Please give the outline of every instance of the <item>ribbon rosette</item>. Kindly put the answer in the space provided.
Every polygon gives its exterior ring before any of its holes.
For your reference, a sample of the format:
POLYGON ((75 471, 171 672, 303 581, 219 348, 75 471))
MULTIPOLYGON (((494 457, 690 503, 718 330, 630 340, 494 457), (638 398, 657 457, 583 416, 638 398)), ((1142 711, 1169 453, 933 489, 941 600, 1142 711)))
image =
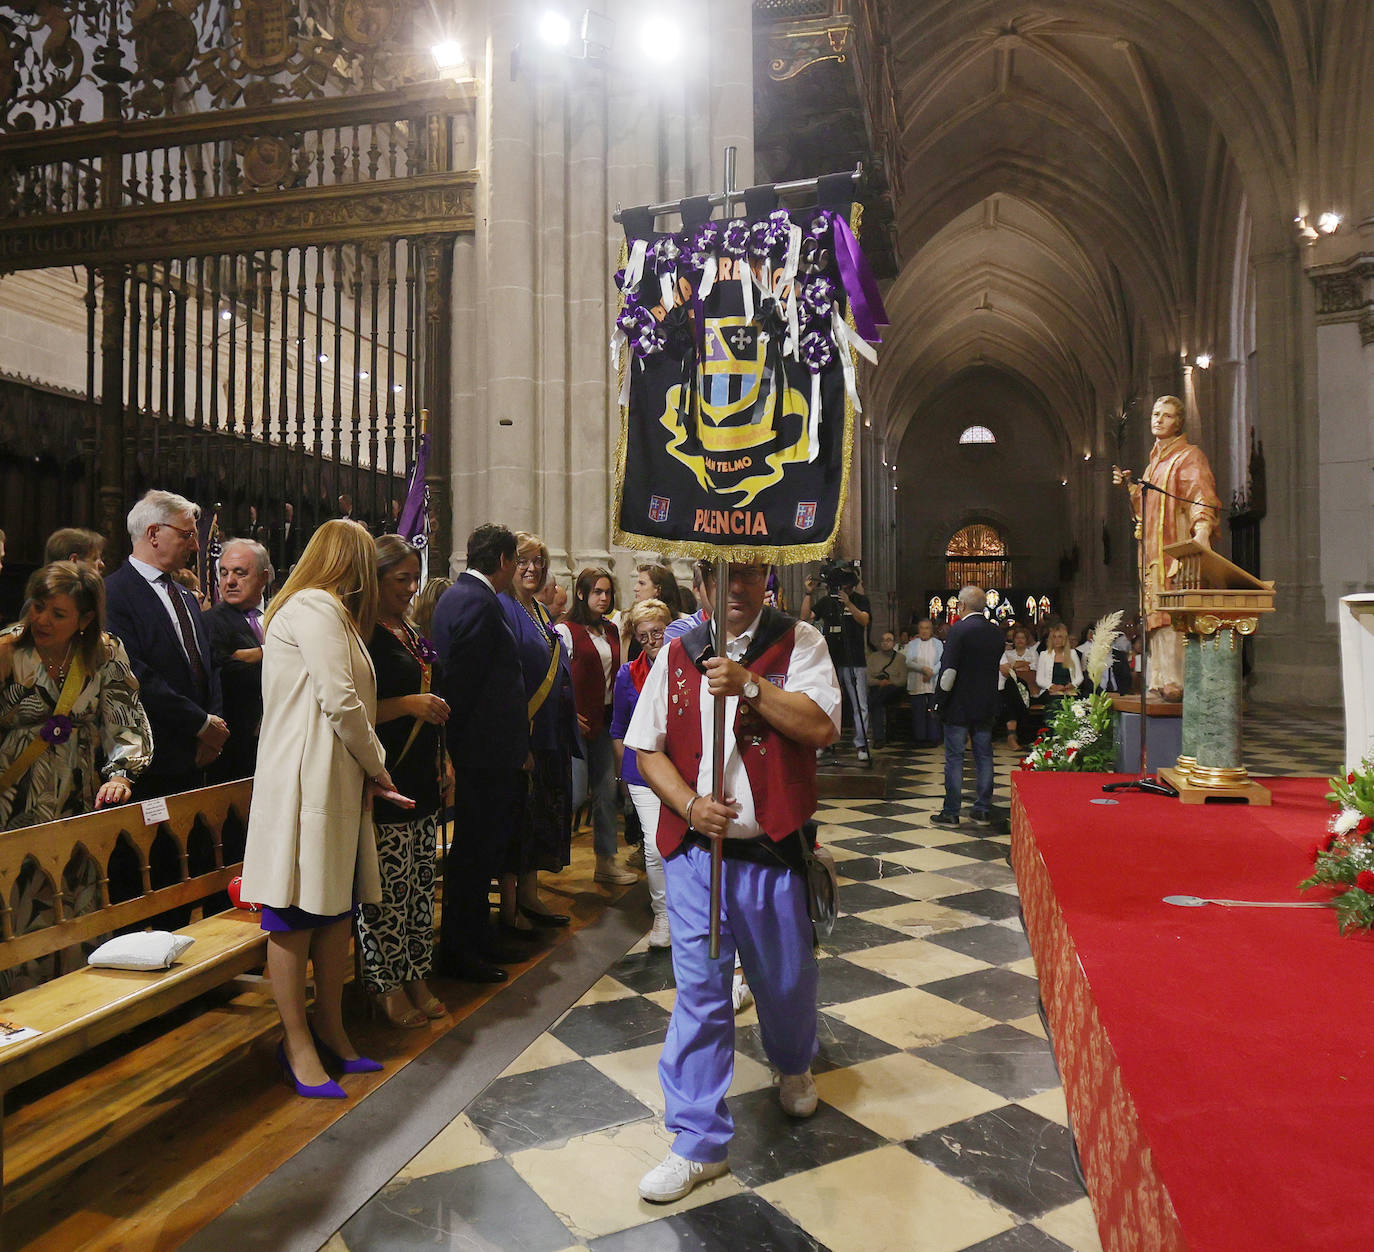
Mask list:
POLYGON ((73 721, 68 717, 61 714, 55 714, 46 721, 39 732, 41 738, 51 745, 58 746, 68 741, 73 733, 73 721))
POLYGON ((417 653, 421 661, 427 664, 433 664, 438 658, 438 652, 431 640, 421 635, 417 641, 417 653))

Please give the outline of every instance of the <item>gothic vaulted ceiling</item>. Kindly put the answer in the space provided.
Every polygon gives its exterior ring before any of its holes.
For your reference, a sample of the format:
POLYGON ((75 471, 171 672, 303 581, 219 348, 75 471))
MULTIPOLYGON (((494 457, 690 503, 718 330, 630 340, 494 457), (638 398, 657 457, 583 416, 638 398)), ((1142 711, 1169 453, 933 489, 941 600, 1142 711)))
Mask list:
POLYGON ((987 372, 1010 376, 1036 394, 1061 433, 1066 457, 1102 445, 1104 415, 1216 335, 1233 314, 1222 296, 1246 250, 1273 251, 1294 246, 1294 217, 1368 197, 1374 144, 1367 121, 1374 96, 1374 7, 1365 0, 921 0, 870 0, 887 24, 899 130, 894 153, 904 193, 896 207, 897 244, 906 263, 887 298, 893 325, 873 381, 874 410, 888 423, 890 448, 951 383, 987 372))

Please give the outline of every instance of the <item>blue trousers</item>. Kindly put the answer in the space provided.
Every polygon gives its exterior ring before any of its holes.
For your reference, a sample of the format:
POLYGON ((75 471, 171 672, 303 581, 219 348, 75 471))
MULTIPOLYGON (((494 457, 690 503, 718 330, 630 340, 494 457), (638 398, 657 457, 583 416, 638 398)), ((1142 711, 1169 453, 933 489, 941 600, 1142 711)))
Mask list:
POLYGON ((707 1163, 724 1160, 734 1127, 725 1097, 733 1076, 735 1026, 731 993, 736 951, 755 998, 764 1048, 771 1063, 784 1075, 806 1072, 816 1054, 818 973, 803 877, 784 868, 727 860, 723 866, 720 955, 714 962, 708 957, 710 857, 706 849, 691 844, 664 862, 677 996, 658 1070, 666 1104, 665 1126, 676 1135, 672 1150, 686 1159, 707 1163))
POLYGON ((578 739, 584 757, 573 759, 573 792, 570 805, 575 813, 590 796, 595 849, 596 856, 613 857, 617 850, 617 830, 618 794, 613 743, 609 733, 608 724, 599 734, 589 739, 578 732, 578 739))
POLYGON ((963 767, 966 737, 972 740, 976 780, 976 797, 971 810, 975 813, 986 813, 990 809, 994 779, 994 768, 991 727, 986 724, 972 727, 946 724, 944 730, 945 766, 944 770, 945 796, 942 813, 958 817, 962 802, 963 767))

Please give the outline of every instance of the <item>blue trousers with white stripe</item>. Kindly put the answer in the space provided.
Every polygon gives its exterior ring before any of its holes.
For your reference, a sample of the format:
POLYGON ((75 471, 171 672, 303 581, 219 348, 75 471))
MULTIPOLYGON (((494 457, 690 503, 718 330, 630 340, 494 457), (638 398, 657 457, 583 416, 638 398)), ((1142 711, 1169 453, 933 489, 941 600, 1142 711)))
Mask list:
POLYGON ((804 878, 785 868, 727 859, 723 865, 720 956, 713 962, 708 957, 710 856, 704 848, 689 844, 664 862, 677 997, 658 1071, 666 1105, 666 1125, 675 1135, 674 1152, 687 1159, 710 1164, 725 1159, 734 1127, 725 1099, 733 1074, 735 1024, 731 995, 736 952, 755 998, 764 1048, 771 1063, 784 1075, 807 1071, 817 1051, 817 967, 804 878))

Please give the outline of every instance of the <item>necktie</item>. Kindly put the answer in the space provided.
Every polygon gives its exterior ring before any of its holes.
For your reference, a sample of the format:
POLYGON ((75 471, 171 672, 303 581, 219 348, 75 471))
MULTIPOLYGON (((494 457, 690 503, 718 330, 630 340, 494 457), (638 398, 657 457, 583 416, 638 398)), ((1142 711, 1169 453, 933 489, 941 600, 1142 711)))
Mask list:
POLYGON ((264 639, 261 623, 261 619, 262 615, 261 611, 255 608, 249 611, 247 615, 248 620, 253 633, 259 644, 262 644, 264 639))
POLYGON ((167 573, 163 573, 158 580, 166 589, 170 597, 193 678, 199 691, 204 692, 206 688, 206 675, 189 611, 181 594, 179 585, 175 584, 167 573))

